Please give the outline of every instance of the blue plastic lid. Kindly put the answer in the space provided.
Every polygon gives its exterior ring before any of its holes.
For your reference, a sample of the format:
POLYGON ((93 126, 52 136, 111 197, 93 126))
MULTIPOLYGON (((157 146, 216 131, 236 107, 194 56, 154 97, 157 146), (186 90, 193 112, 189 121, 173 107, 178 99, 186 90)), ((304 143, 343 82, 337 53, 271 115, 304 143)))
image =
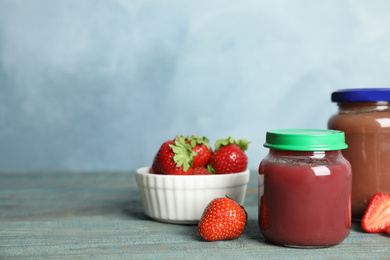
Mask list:
POLYGON ((369 102, 386 101, 390 101, 390 88, 363 88, 361 89, 344 89, 333 92, 331 98, 332 102, 369 102))
POLYGON ((338 90, 332 93, 332 102, 369 102, 386 101, 390 101, 390 88, 361 88, 359 89, 344 89, 338 90))

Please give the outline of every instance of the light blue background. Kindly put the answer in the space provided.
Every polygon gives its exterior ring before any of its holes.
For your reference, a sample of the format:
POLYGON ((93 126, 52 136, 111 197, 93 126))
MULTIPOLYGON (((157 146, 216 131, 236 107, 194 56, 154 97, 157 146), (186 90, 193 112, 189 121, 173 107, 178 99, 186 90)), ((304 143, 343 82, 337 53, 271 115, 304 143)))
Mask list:
POLYGON ((250 169, 255 169, 267 151, 262 145, 267 130, 278 128, 326 128, 327 120, 337 109, 337 105, 330 102, 330 95, 335 90, 344 88, 390 87, 390 1, 308 1, 266 1, 262 0, 226 1, 147 1, 104 1, 0 0, 0 170, 7 171, 80 171, 133 170, 139 167, 151 165, 154 155, 162 143, 178 134, 207 136, 213 145, 217 139, 226 137, 245 138, 251 141, 248 153, 250 169))

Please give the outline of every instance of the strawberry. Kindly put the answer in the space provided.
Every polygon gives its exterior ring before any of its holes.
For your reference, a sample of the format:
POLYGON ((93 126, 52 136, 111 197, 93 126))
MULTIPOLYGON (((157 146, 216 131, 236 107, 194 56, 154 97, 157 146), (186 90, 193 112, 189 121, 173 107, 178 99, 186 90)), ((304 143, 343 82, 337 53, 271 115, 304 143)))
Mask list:
MULTIPOLYGON (((264 193, 261 196, 261 188, 260 186, 259 192, 261 205, 259 209, 259 219, 258 219, 261 230, 265 230, 269 228, 270 224, 270 223, 267 204, 266 197, 264 193)), ((259 175, 264 175, 264 167, 262 167, 262 162, 261 160, 258 171, 259 175)), ((259 176, 259 181, 261 180, 260 178, 262 176, 259 176)), ((264 181, 264 179, 262 179, 263 183, 264 181)))
POLYGON ((187 143, 191 144, 192 151, 197 153, 193 160, 193 167, 203 167, 207 165, 210 159, 212 152, 211 148, 209 144, 209 140, 205 137, 198 137, 193 135, 189 138, 187 138, 187 143))
POLYGON ((218 140, 215 145, 215 150, 212 154, 210 160, 209 172, 213 173, 220 174, 225 174, 241 172, 246 170, 248 162, 247 157, 244 151, 247 150, 249 142, 244 139, 236 140, 230 136, 229 138, 223 139, 218 140))
POLYGON ((204 167, 195 167, 197 168, 193 168, 192 173, 192 175, 211 175, 211 173, 204 167))
POLYGON ((184 136, 178 136, 173 140, 168 140, 162 144, 154 159, 152 167, 152 172, 156 174, 179 175, 189 175, 192 173, 192 169, 193 159, 197 152, 193 152, 190 145, 186 143, 184 136))
POLYGON ((206 207, 198 225, 198 233, 205 239, 209 241, 232 239, 238 238, 242 233, 246 224, 247 218, 247 214, 243 207, 239 205, 233 200, 228 197, 223 198, 217 198, 211 201, 206 207))
POLYGON ((390 228, 390 195, 383 193, 378 193, 373 196, 371 200, 361 221, 361 225, 363 229, 367 232, 372 233, 378 233, 383 232, 390 228))
POLYGON ((264 167, 262 167, 262 162, 261 160, 258 170, 259 175, 264 175, 264 167))
POLYGON ((266 200, 266 196, 264 195, 262 196, 261 197, 261 205, 259 213, 259 223, 261 230, 265 230, 269 228, 270 224, 269 216, 268 211, 267 203, 266 200))

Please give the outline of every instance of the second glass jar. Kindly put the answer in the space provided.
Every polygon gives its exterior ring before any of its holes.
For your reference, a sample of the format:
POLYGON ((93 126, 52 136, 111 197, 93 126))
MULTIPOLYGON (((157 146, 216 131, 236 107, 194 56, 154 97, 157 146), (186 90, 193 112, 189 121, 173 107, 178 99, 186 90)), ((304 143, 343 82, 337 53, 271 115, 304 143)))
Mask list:
POLYGON ((329 129, 339 130, 344 132, 348 149, 343 150, 343 154, 351 164, 353 173, 351 208, 353 220, 361 220, 367 208, 372 197, 377 193, 390 193, 390 89, 376 88, 370 89, 350 89, 340 90, 332 93, 332 101, 338 103, 338 111, 329 119, 328 124, 329 129))

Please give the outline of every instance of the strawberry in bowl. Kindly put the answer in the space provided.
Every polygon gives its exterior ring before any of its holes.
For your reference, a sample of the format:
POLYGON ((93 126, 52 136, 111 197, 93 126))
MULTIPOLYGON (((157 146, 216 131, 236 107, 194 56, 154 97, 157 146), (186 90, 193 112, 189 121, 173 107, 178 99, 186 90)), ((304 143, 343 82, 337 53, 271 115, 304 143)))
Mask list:
MULTIPOLYGON (((180 135, 171 140, 167 140, 162 144, 154 157, 152 167, 145 167, 141 168, 136 171, 136 179, 140 194, 145 214, 151 218, 163 222, 185 224, 197 224, 199 221, 205 208, 209 202, 215 198, 228 196, 241 205, 244 203, 245 196, 250 174, 246 163, 244 168, 240 168, 240 172, 224 172, 216 171, 211 165, 211 160, 214 154, 209 144, 209 140, 205 137, 199 137, 195 136, 187 137, 180 135)), ((224 160, 222 156, 218 156, 219 160, 224 160)), ((219 147, 217 151, 223 148, 219 147)))
POLYGON ((236 140, 231 137, 226 138, 218 140, 215 145, 215 150, 211 156, 210 160, 209 171, 213 173, 222 174, 226 174, 235 173, 243 171, 247 168, 248 161, 245 152, 248 148, 249 143, 246 139, 242 139, 236 140))

